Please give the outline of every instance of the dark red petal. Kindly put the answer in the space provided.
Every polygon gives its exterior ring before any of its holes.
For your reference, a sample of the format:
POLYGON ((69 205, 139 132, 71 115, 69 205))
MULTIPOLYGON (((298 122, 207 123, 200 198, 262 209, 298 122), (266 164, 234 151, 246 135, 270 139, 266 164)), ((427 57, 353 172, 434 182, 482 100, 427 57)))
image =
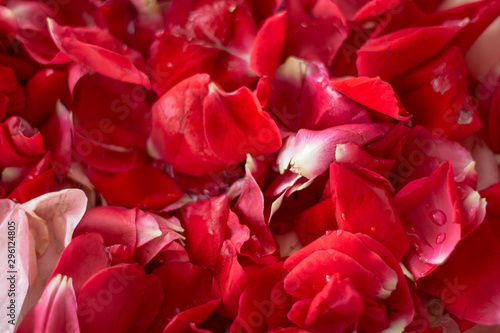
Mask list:
POLYGON ((312 331, 328 333, 346 330, 350 326, 357 320, 363 312, 364 308, 361 296, 349 279, 344 279, 340 280, 336 274, 330 280, 322 291, 316 295, 313 299, 305 320, 305 327, 312 331))
POLYGON ((55 175, 54 170, 50 165, 51 154, 48 151, 44 156, 7 197, 20 203, 23 203, 42 195, 54 191, 55 175))
POLYGON ((426 62, 401 76, 394 79, 393 84, 400 97, 403 104, 413 116, 412 121, 416 124, 421 125, 431 130, 439 129, 439 135, 455 140, 460 140, 475 132, 480 128, 481 124, 477 110, 471 98, 467 92, 468 86, 466 74, 467 72, 466 65, 461 54, 457 48, 453 47, 445 49, 426 62))
POLYGON ((340 228, 353 232, 361 232, 367 234, 384 245, 393 253, 396 258, 401 259, 409 247, 403 227, 392 203, 386 184, 366 179, 352 170, 339 163, 333 163, 330 167, 330 177, 332 192, 332 198, 336 206, 335 212, 338 224, 340 228), (363 210, 358 208, 363 206, 363 210))
POLYGON ((53 40, 57 47, 72 60, 97 72, 108 77, 125 82, 144 86, 146 89, 150 89, 151 85, 147 75, 135 66, 141 57, 137 51, 128 48, 122 43, 110 34, 104 30, 93 28, 75 28, 59 25, 53 20, 49 20, 49 30, 53 40))
POLYGON ((220 89, 212 82, 209 86, 209 92, 203 103, 204 115, 204 131, 208 145, 215 154, 224 161, 239 162, 245 159, 247 153, 255 156, 273 153, 281 147, 281 137, 277 125, 267 113, 263 111, 257 99, 249 89, 243 87, 232 93, 226 93, 220 89))
POLYGON ((189 263, 172 263, 161 266, 152 273, 160 278, 164 291, 165 300, 155 320, 150 328, 150 332, 162 332, 166 328, 174 332, 181 327, 190 323, 199 324, 205 320, 215 309, 218 305, 220 301, 220 290, 213 276, 213 272, 189 263), (196 289, 192 287, 196 285, 196 289))
POLYGON ((234 247, 230 241, 226 240, 222 245, 216 268, 218 281, 220 286, 222 300, 216 312, 227 318, 233 319, 237 316, 240 297, 247 283, 247 275, 240 264, 237 259, 237 253, 234 247))
POLYGON ((134 264, 124 264, 107 268, 94 275, 83 285, 77 298, 78 306, 78 316, 81 332, 98 333, 103 332, 145 332, 151 324, 158 313, 164 300, 162 285, 158 276, 145 274, 142 268, 134 264))
POLYGON ((214 48, 208 48, 201 45, 189 42, 187 37, 183 36, 174 36, 167 31, 157 37, 151 47, 151 57, 148 64, 149 72, 154 89, 157 94, 161 95, 183 80, 195 74, 209 72, 214 66, 220 55, 221 50, 214 48))
POLYGON ((62 253, 49 281, 54 278, 59 274, 72 278, 72 284, 76 295, 80 290, 87 280, 100 271, 110 265, 111 261, 110 254, 106 249, 102 237, 96 233, 89 233, 74 238, 62 253))
POLYGON ((287 28, 287 33, 283 55, 283 59, 294 56, 308 60, 315 60, 322 61, 326 66, 330 65, 337 51, 347 35, 347 28, 345 20, 342 14, 338 8, 332 1, 326 0, 309 1, 307 2, 300 0, 286 0, 288 21, 287 28))
POLYGON ((258 32, 255 39, 250 56, 249 66, 258 76, 272 78, 281 58, 281 53, 283 48, 285 37, 287 22, 286 12, 282 12, 274 15, 266 20, 261 28, 258 32))
POLYGON ((35 126, 39 125, 42 121, 53 112, 56 106, 56 102, 60 98, 66 83, 67 73, 54 70, 50 68, 45 68, 37 72, 28 83, 26 87, 26 109, 21 113, 19 115, 35 126))
POLYGON ((87 175, 96 188, 103 196, 109 205, 119 205, 131 208, 137 206, 142 208, 151 210, 160 209, 165 207, 181 198, 183 194, 182 189, 166 174, 156 169, 149 167, 143 167, 120 173, 110 173, 102 172, 92 168, 87 175))
MULTIPOLYGON (((285 278, 284 285, 285 290, 293 296, 303 299, 308 298, 312 298, 324 288, 328 281, 333 275, 339 274, 339 279, 350 278, 358 291, 364 296, 380 301, 389 297, 396 287, 397 279, 396 272, 383 261, 379 256, 362 246, 360 253, 369 254, 369 257, 361 258, 359 253, 353 253, 345 254, 346 250, 338 250, 330 248, 318 250, 314 251, 294 267, 285 278)), ((352 246, 351 249, 356 249, 356 246, 352 246)), ((309 245, 313 246, 314 242, 309 245)), ((293 255, 301 252, 299 251, 293 255)))
MULTIPOLYGON (((272 315, 277 308, 286 305, 289 301, 289 297, 285 292, 278 289, 274 294, 271 294, 273 287, 277 282, 282 280, 285 273, 282 266, 284 262, 278 262, 248 271, 248 283, 240 298, 239 305, 238 315, 232 324, 230 332, 233 333, 245 332, 264 333, 268 332, 266 319, 272 315)), ((288 322, 283 323, 287 326, 288 322)))
POLYGON ((421 63, 430 58, 441 50, 457 33, 460 29, 458 25, 450 26, 441 26, 410 28, 401 30, 381 37, 371 39, 357 51, 358 56, 356 64, 358 69, 359 75, 372 77, 379 76, 382 80, 387 81, 421 63))
POLYGON ((194 264, 208 268, 213 268, 216 266, 224 239, 229 211, 229 204, 226 194, 220 196, 197 201, 184 206, 179 212, 179 218, 185 231, 186 241, 186 250, 190 257, 190 261, 194 264))
POLYGON ((45 154, 45 150, 43 147, 43 140, 42 136, 39 132, 35 134, 29 124, 22 120, 16 117, 11 117, 0 124, 0 140, 2 143, 0 146, 0 156, 2 156, 0 163, 0 168, 4 168, 12 166, 16 166, 31 163, 39 160, 45 154))
POLYGON ((400 266, 399 260, 384 246, 367 235, 361 234, 356 235, 361 239, 364 244, 384 260, 390 267, 396 271, 397 275, 397 284, 395 289, 384 303, 387 317, 390 323, 390 326, 397 330, 409 324, 413 318, 415 312, 406 278, 400 266))
POLYGON ((329 231, 338 229, 337 223, 335 217, 334 206, 330 198, 326 198, 326 199, 307 209, 295 218, 294 225, 295 223, 295 231, 302 245, 306 245, 318 238, 322 236, 329 231))
POLYGON ((88 233, 97 233, 101 235, 106 246, 121 244, 129 248, 133 251, 135 249, 137 236, 136 231, 136 218, 137 210, 114 206, 101 206, 88 210, 85 214, 75 230, 73 235, 74 237, 88 233))
POLYGON ((51 115, 39 128, 44 138, 44 147, 52 153, 54 172, 59 175, 65 174, 69 171, 71 164, 71 154, 72 140, 71 136, 72 126, 70 114, 66 108, 61 103, 57 103, 55 111, 51 115))
POLYGON ((460 48, 461 52, 465 54, 467 51, 480 35, 500 14, 500 3, 496 1, 490 1, 492 2, 480 3, 474 2, 461 5, 447 10, 439 11, 433 13, 427 17, 428 24, 446 24, 447 21, 461 21, 464 26, 453 39, 451 43, 460 48))
POLYGON ((391 264, 391 261, 375 252, 360 239, 360 237, 349 232, 339 229, 338 231, 334 231, 318 239, 295 253, 287 259, 284 266, 286 270, 293 272, 298 266, 302 264, 302 268, 308 268, 309 272, 305 272, 303 277, 295 271, 294 275, 288 275, 285 280, 285 288, 289 293, 294 294, 300 290, 303 295, 312 289, 320 289, 326 284, 327 280, 337 273, 341 273, 340 278, 350 277, 358 289, 372 294, 376 297, 387 297, 395 288, 397 281, 397 276, 395 271, 399 268, 391 264), (359 272, 360 276, 353 274, 343 276, 347 271, 339 265, 327 267, 328 265, 321 264, 316 267, 322 271, 316 271, 315 266, 302 262, 318 251, 321 253, 314 258, 323 257, 330 261, 335 260, 325 255, 328 250, 330 254, 334 254, 338 260, 345 262, 359 272), (370 287, 357 285, 362 281, 362 276, 366 276, 371 275, 370 283, 372 287, 377 286, 382 289, 374 289, 370 290, 370 287), (320 284, 314 285, 305 282, 308 275, 320 284), (388 267, 388 262, 392 267, 388 267))
MULTIPOLYGON (((407 120, 412 116, 404 109, 402 107, 398 97, 390 84, 377 78, 358 77, 353 79, 335 80, 330 83, 334 88, 344 95, 356 102, 382 114, 398 120, 407 120)), ((375 116, 375 118, 382 118, 379 116, 375 116)))

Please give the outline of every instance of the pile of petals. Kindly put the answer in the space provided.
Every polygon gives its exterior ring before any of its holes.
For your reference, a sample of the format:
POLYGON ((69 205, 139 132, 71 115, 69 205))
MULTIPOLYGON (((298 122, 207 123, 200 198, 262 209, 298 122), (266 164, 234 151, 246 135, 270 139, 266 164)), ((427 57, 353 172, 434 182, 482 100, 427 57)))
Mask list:
POLYGON ((38 0, 5 0, 0 3, 0 302, 0 331, 26 333, 190 332, 239 333, 403 333, 500 333, 500 0, 38 0), (7 267, 8 254, 16 254, 14 267, 7 267), (14 251, 7 248, 8 235, 15 239, 14 251), (15 284, 8 280, 15 268, 15 284))

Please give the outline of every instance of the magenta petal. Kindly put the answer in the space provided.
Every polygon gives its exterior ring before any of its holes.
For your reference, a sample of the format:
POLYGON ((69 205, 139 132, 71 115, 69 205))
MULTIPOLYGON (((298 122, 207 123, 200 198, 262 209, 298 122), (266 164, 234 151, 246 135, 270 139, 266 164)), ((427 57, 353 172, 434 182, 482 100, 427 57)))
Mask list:
MULTIPOLYGON (((411 182, 402 189, 398 193, 393 199, 394 205, 405 227, 412 249, 408 255, 419 257, 421 261, 431 264, 441 264, 449 257, 461 237, 461 221, 460 206, 456 190, 456 186, 450 162, 444 162, 428 177, 422 178, 411 182)), ((427 272, 411 265, 408 269, 418 278, 427 272)))
POLYGON ((52 278, 43 293, 40 300, 27 314, 16 332, 23 333, 30 333, 34 332, 41 333, 64 332, 69 333, 79 333, 80 331, 77 313, 77 303, 73 287, 71 278, 58 274, 52 278))
POLYGON ((361 167, 366 168, 373 171, 378 173, 384 176, 388 175, 391 171, 396 161, 392 159, 387 159, 378 157, 371 155, 357 145, 353 143, 348 143, 344 144, 339 144, 337 145, 335 154, 337 162, 355 164, 361 167))
POLYGON ((337 144, 352 142, 358 145, 362 146, 384 136, 389 131, 392 126, 388 124, 351 124, 333 127, 320 131, 316 131, 301 129, 297 134, 294 146, 294 154, 291 163, 291 170, 296 172, 308 178, 313 178, 318 176, 327 171, 331 163, 335 161, 335 152, 337 144))

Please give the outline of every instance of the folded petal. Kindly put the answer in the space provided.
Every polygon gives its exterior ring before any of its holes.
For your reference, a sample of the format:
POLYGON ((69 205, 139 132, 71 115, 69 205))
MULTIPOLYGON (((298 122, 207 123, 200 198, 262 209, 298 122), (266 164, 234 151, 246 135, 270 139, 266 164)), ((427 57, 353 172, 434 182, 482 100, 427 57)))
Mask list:
MULTIPOLYGON (((361 174, 357 173, 355 169, 350 169, 345 165, 338 163, 333 163, 330 167, 330 178, 332 193, 332 199, 336 207, 335 212, 337 222, 340 228, 353 232, 359 232, 364 233, 386 246, 393 254, 396 258, 401 259, 404 255, 408 248, 408 242, 402 225, 394 206, 391 201, 391 194, 383 178, 376 178, 377 174, 367 172, 366 174, 371 178, 366 178, 361 174), (360 205, 364 209, 359 209, 360 205)), ((362 172, 368 170, 359 169, 362 172)))
POLYGON ((72 283, 72 278, 58 274, 52 278, 43 293, 40 300, 28 313, 19 326, 17 332, 38 332, 43 333, 56 332, 79 333, 80 330, 77 313, 77 304, 75 294, 72 283))
POLYGON ((352 142, 358 145, 362 146, 384 136, 391 127, 389 124, 350 124, 332 127, 321 131, 316 131, 301 129, 297 134, 294 144, 294 153, 290 163, 291 170, 304 176, 310 179, 322 174, 327 171, 331 163, 335 161, 335 152, 337 144, 352 142))
POLYGON ((220 195, 220 196, 203 200, 199 200, 195 202, 182 207, 179 213, 180 220, 185 231, 186 241, 186 249, 190 256, 190 261, 194 264, 209 268, 215 267, 218 261, 225 234, 229 211, 229 203, 226 195, 220 195))

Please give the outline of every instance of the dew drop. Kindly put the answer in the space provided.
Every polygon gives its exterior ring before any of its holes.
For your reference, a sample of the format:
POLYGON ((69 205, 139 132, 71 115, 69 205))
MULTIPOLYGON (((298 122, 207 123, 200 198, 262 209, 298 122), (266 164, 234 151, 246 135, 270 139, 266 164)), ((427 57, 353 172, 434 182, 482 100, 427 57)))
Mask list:
POLYGON ((434 210, 430 212, 430 217, 432 222, 439 226, 443 226, 447 221, 447 218, 444 212, 440 210, 434 210))
POLYGON ((371 227, 370 229, 373 233, 374 231, 375 233, 376 229, 375 227, 371 227))
POLYGON ((345 220, 345 213, 342 213, 341 216, 342 220, 345 220))
POLYGON ((343 229, 339 229, 336 231, 337 237, 340 237, 342 235, 343 231, 343 229))
POLYGON ((426 259, 423 253, 419 253, 418 255, 418 259, 422 262, 425 263, 429 262, 428 261, 427 257, 426 259))
POLYGON ((326 277, 326 282, 329 282, 331 278, 331 276, 330 275, 326 275, 325 279, 326 277))
POLYGON ((302 22, 301 25, 303 28, 307 28, 308 26, 306 22, 302 22))
POLYGON ((172 68, 173 66, 174 65, 170 62, 167 62, 166 64, 167 68, 172 68))
POLYGON ((327 230, 325 233, 325 235, 327 235, 331 234, 332 231, 331 230, 327 230))
POLYGON ((439 234, 436 238, 436 244, 441 244, 445 241, 446 237, 446 234, 444 233, 439 234))

